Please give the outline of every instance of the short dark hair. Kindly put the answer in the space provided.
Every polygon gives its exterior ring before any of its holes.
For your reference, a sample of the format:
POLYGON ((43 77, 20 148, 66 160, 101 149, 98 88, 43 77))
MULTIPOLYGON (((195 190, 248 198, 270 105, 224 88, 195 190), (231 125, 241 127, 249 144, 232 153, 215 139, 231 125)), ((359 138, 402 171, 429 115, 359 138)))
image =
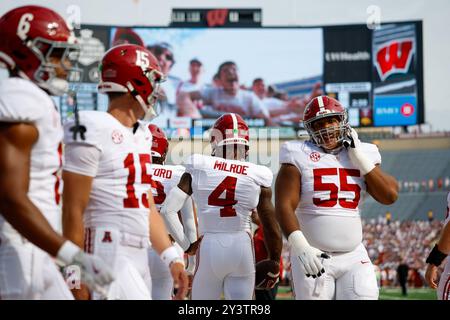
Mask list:
POLYGON ((252 85, 254 85, 258 82, 260 82, 264 81, 263 78, 255 78, 252 83, 252 85))
POLYGON ((236 63, 233 61, 226 61, 224 62, 219 66, 217 74, 220 75, 221 72, 223 68, 229 66, 233 66, 233 65, 237 67, 236 63))
POLYGON ((195 63, 200 65, 201 67, 202 63, 202 62, 196 58, 192 58, 194 59, 191 59, 189 63, 191 64, 195 63))

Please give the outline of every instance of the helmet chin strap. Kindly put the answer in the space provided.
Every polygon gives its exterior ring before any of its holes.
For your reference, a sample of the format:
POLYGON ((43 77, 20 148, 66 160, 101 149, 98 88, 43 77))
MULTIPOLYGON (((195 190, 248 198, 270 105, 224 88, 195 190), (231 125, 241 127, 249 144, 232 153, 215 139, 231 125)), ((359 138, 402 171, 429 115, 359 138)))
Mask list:
POLYGON ((153 107, 146 104, 142 97, 139 95, 130 82, 127 82, 127 87, 136 100, 137 100, 144 111, 145 112, 144 117, 140 120, 146 121, 150 121, 156 117, 157 115, 153 107))

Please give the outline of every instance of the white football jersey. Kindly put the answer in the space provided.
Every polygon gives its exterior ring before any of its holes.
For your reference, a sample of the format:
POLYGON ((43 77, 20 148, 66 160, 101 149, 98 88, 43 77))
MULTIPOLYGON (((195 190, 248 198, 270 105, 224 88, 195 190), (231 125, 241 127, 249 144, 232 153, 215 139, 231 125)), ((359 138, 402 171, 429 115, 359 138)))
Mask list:
POLYGON ((261 187, 270 187, 273 179, 273 174, 269 168, 247 162, 234 160, 229 160, 217 157, 194 154, 189 157, 185 163, 186 171, 192 175, 192 181, 193 199, 197 206, 198 214, 198 226, 199 234, 203 234, 207 232, 222 232, 245 231, 251 232, 251 212, 258 204, 261 187))
MULTIPOLYGON (((90 198, 84 216, 85 227, 111 227, 126 232, 142 236, 149 236, 149 215, 148 194, 151 182, 151 157, 150 153, 152 142, 152 136, 145 123, 141 123, 134 134, 132 128, 125 127, 115 118, 107 112, 93 111, 83 111, 79 113, 80 124, 87 128, 84 142, 78 135, 77 140, 73 140, 73 136, 69 129, 75 124, 72 118, 64 124, 66 144, 84 144, 96 147, 101 152, 97 173, 93 180, 90 198)), ((78 170, 72 167, 63 169, 74 172, 78 170)))
POLYGON ((444 227, 450 220, 450 191, 447 196, 447 210, 445 219, 444 223, 444 227))
MULTIPOLYGON (((360 172, 351 162, 345 148, 335 155, 326 153, 320 148, 310 142, 290 141, 283 144, 280 151, 280 163, 291 164, 297 167, 301 175, 301 196, 296 212, 301 228, 311 245, 328 252, 345 252, 353 250, 362 240, 362 227, 359 208, 366 194, 366 186, 364 178, 360 172)), ((377 146, 367 143, 362 143, 362 148, 367 156, 376 164, 381 164, 381 158, 377 146)))
MULTIPOLYGON (((62 165, 62 145, 63 131, 59 113, 52 99, 46 92, 30 81, 19 78, 9 78, 0 81, 0 122, 21 122, 33 124, 39 132, 38 139, 32 147, 31 151, 30 174, 28 196, 47 219, 53 228, 57 229, 61 223, 61 213, 59 205, 61 184, 60 175, 60 169, 62 165)), ((8 231, 17 234, 0 214, 0 232, 8 231)))
POLYGON ((152 164, 151 168, 152 182, 151 189, 156 207, 159 211, 166 198, 172 188, 178 185, 181 177, 185 171, 184 167, 180 165, 168 165, 152 164))

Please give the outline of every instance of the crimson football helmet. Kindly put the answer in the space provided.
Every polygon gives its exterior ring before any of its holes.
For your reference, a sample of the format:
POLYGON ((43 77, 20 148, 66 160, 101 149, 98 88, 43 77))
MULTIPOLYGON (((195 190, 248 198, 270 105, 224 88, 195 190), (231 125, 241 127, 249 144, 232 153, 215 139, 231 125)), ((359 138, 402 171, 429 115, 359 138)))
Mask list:
POLYGON ((143 120, 148 121, 157 116, 155 106, 158 98, 158 94, 160 83, 166 79, 160 69, 158 62, 152 53, 142 46, 131 44, 124 44, 113 47, 106 52, 99 67, 101 75, 101 79, 98 88, 100 93, 117 92, 130 92, 139 103, 146 113, 143 120))
POLYGON ((227 113, 218 118, 214 124, 211 131, 210 140, 213 156, 216 152, 216 148, 229 145, 244 145, 247 152, 249 148, 249 130, 248 126, 244 120, 240 115, 233 113, 227 113))
POLYGON ((166 158, 164 157, 167 155, 169 143, 164 131, 157 126, 151 123, 148 127, 150 131, 152 134, 152 142, 151 153, 152 157, 166 158))
POLYGON ((78 81, 81 77, 81 70, 74 67, 78 59, 80 48, 72 31, 63 18, 53 10, 38 6, 24 6, 9 11, 0 18, 0 66, 7 68, 11 72, 22 78, 29 79, 53 95, 62 95, 68 91, 68 81, 78 81), (57 77, 56 72, 57 67, 63 67, 68 76, 64 79, 57 77), (60 65, 51 62, 52 57, 60 58, 60 65))
POLYGON ((312 141, 317 145, 323 147, 325 146, 325 141, 324 137, 332 135, 335 137, 338 143, 342 143, 346 137, 348 126, 348 120, 346 111, 339 101, 328 96, 317 96, 310 101, 305 108, 303 117, 304 125, 312 141), (326 117, 337 117, 339 120, 339 127, 323 128, 316 130, 313 129, 312 124, 316 121, 326 117))

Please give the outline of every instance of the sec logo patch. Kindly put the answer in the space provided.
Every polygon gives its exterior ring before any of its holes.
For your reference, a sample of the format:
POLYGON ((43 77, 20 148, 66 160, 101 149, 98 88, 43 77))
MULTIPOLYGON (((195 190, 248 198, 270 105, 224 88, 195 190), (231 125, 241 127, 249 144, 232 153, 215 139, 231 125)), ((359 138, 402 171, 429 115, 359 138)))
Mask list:
POLYGON ((119 144, 123 142, 123 138, 124 138, 122 133, 120 131, 116 130, 115 129, 112 133, 112 140, 115 144, 119 144))
POLYGON ((320 153, 316 152, 312 152, 310 155, 310 159, 314 162, 318 162, 320 159, 321 158, 320 153))

